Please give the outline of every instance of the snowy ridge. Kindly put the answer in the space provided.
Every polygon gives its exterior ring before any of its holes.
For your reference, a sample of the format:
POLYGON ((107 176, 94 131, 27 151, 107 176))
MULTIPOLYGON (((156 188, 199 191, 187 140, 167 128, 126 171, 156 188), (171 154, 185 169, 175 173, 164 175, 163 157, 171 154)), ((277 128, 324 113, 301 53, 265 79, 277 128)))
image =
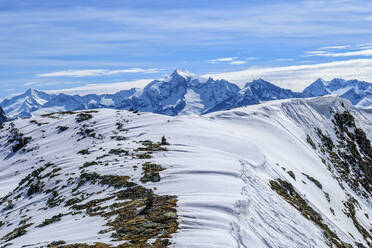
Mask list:
POLYGON ((147 112, 158 113, 173 116, 180 114, 202 114, 250 105, 273 100, 320 96, 332 94, 349 100, 358 107, 367 108, 371 106, 372 98, 372 87, 370 83, 354 80, 347 81, 340 79, 326 81, 319 79, 313 83, 302 92, 296 92, 276 86, 262 79, 255 80, 246 84, 241 90, 236 84, 223 80, 215 80, 211 78, 203 78, 185 70, 179 68, 163 80, 154 80, 143 89, 136 89, 124 90, 114 94, 106 94, 102 95, 90 94, 85 96, 60 94, 54 95, 31 89, 21 95, 2 101, 0 105, 9 117, 29 117, 45 113, 102 108, 113 108, 123 110, 132 109, 147 112))
MULTIPOLYGON (((112 230, 106 233, 101 231, 106 228, 104 218, 87 214, 65 215, 60 220, 39 228, 35 227, 48 218, 73 210, 64 203, 72 198, 71 191, 79 181, 83 172, 94 172, 104 175, 130 176, 130 181, 154 191, 158 195, 177 195, 177 217, 179 224, 177 232, 171 235, 168 247, 328 247, 330 242, 322 229, 307 218, 291 204, 270 187, 270 182, 280 179, 293 185, 294 189, 322 218, 323 223, 337 235, 337 239, 354 247, 368 247, 372 240, 358 228, 345 205, 351 197, 355 200, 355 220, 366 230, 370 230, 372 212, 370 192, 363 196, 363 187, 352 188, 336 169, 335 165, 323 151, 322 139, 316 131, 317 127, 337 145, 334 117, 338 114, 349 113, 354 117, 356 126, 364 131, 368 139, 372 138, 372 112, 355 108, 346 100, 330 96, 310 99, 293 99, 276 101, 202 115, 180 115, 174 117, 149 113, 135 113, 105 109, 90 113, 93 118, 80 122, 76 122, 78 114, 67 113, 42 116, 29 120, 14 120, 14 127, 31 139, 23 151, 12 152, 7 140, 12 129, 11 123, 6 123, 2 131, 0 156, 0 197, 4 196, 16 188, 20 180, 49 161, 60 170, 57 175, 50 178, 43 191, 35 193, 31 198, 24 191, 9 196, 14 206, 10 209, 6 207, 9 202, 3 201, 1 208, 1 220, 4 224, 0 230, 0 244, 8 244, 10 248, 24 245, 43 246, 62 239, 67 244, 100 242, 117 246, 124 241, 113 241, 112 230), (146 140, 159 141, 163 135, 170 144, 165 150, 154 151, 149 159, 130 156, 112 155, 99 159, 111 149, 124 149, 132 153, 138 152, 139 142, 146 140), (140 180, 143 175, 140 165, 148 161, 162 166, 160 173, 161 181, 145 182, 140 180), (1 238, 19 226, 20 221, 29 218, 32 225, 26 228, 27 233, 8 241, 1 238), (55 187, 63 201, 57 206, 44 208, 53 194, 44 191, 55 187), (95 136, 82 136, 80 129, 94 130, 95 136), (82 165, 92 161, 102 161, 81 170, 82 165), (83 149, 89 149, 86 155, 76 153, 83 149), (57 130, 60 126, 70 127, 62 132, 57 130), (313 141, 315 148, 309 142, 307 136, 313 141)), ((105 191, 91 195, 86 193, 102 191, 97 184, 84 184, 80 190, 88 197, 79 204, 106 197, 115 192, 112 187, 105 186, 105 191)), ((368 159, 368 155, 361 155, 363 159, 368 159)))

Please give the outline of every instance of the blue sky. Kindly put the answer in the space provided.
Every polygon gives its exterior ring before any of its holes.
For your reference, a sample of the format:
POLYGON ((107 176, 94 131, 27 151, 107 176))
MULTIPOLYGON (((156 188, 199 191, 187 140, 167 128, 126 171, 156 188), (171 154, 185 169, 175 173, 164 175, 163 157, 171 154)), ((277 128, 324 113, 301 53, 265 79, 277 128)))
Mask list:
POLYGON ((58 1, 54 0, 42 1, 8 1, 0 0, 0 98, 4 98, 23 91, 31 87, 52 92, 87 93, 91 89, 97 91, 113 91, 121 88, 140 87, 144 85, 151 79, 160 78, 170 73, 176 68, 184 68, 198 74, 225 78, 241 84, 255 78, 262 77, 284 87, 300 90, 318 77, 329 79, 333 77, 354 78, 372 81, 372 2, 359 0, 313 1, 173 1, 163 0, 156 1, 142 0, 132 1, 94 0, 86 1, 70 0, 58 1))

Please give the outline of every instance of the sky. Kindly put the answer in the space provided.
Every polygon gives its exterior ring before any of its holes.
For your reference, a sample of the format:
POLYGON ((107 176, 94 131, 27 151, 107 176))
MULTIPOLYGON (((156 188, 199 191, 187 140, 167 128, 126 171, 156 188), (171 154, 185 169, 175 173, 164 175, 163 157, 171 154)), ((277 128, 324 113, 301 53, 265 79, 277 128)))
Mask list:
POLYGON ((81 94, 110 92, 135 87, 143 87, 152 80, 165 77, 177 68, 183 68, 200 75, 226 79, 241 85, 253 79, 262 78, 280 86, 300 91, 318 78, 329 80, 333 78, 356 79, 372 81, 372 1, 363 0, 293 1, 262 0, 258 1, 217 0, 213 1, 192 0, 182 1, 159 0, 155 1, 145 0, 128 1, 110 0, 37 0, 0 0, 0 99, 7 98, 31 88, 57 93, 81 94))

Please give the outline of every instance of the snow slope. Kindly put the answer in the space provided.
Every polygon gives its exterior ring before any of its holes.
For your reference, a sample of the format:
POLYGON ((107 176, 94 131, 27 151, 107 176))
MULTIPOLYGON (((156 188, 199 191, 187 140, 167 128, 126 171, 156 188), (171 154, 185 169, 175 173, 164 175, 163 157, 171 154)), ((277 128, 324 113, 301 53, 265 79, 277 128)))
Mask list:
MULTIPOLYGON (((168 116, 149 113, 137 113, 104 109, 91 113, 92 118, 77 123, 78 114, 67 113, 36 117, 32 123, 28 120, 18 120, 13 123, 25 136, 32 138, 23 151, 12 152, 8 141, 12 128, 11 123, 6 123, 1 133, 0 168, 0 197, 12 192, 8 198, 13 206, 9 209, 9 201, 4 201, 0 207, 2 213, 0 219, 4 224, 0 229, 0 238, 21 225, 20 221, 32 217, 27 223, 34 223, 25 229, 27 233, 8 241, 0 239, 0 244, 15 247, 26 245, 38 247, 63 239, 67 244, 100 242, 116 245, 124 242, 112 241, 111 232, 100 232, 105 228, 106 220, 98 215, 92 216, 87 213, 63 216, 58 222, 36 228, 46 219, 72 210, 63 204, 72 197, 72 191, 85 171, 106 175, 130 176, 130 181, 154 191, 158 195, 177 195, 177 217, 179 224, 177 232, 172 234, 170 247, 328 247, 329 241, 322 230, 270 187, 270 182, 279 178, 289 182, 310 207, 320 214, 325 225, 337 235, 338 239, 357 247, 356 242, 368 247, 369 238, 364 238, 347 212, 345 203, 352 197, 358 202, 355 209, 356 220, 366 230, 370 230, 372 213, 370 192, 363 196, 359 191, 349 186, 335 170, 335 166, 321 150, 322 141, 314 128, 319 128, 337 144, 332 118, 335 113, 349 112, 354 116, 356 126, 363 129, 368 138, 372 138, 372 112, 354 108, 348 101, 333 97, 321 97, 309 99, 281 100, 199 116, 193 115, 168 116), (49 161, 61 170, 46 182, 43 191, 27 196, 27 188, 14 191, 22 178, 49 161), (155 142, 160 141, 163 135, 170 144, 165 150, 153 152, 148 159, 131 156, 112 155, 98 159, 112 149, 124 149, 134 153, 139 151, 141 141, 148 140, 155 142), (140 165, 148 161, 161 165, 164 170, 160 171, 161 181, 143 183, 140 165), (58 206, 45 208, 52 194, 45 191, 53 188, 64 201, 58 206), (85 162, 102 161, 102 163, 79 169, 85 162), (87 129, 94 129, 95 136, 83 137, 87 129), (317 146, 314 150, 307 140, 308 134, 317 146), (90 153, 84 155, 76 153, 86 148, 90 153), (313 178, 321 184, 321 188, 309 179, 313 178), (63 132, 59 131, 61 126, 70 127, 63 132)), ((84 184, 78 191, 87 196, 81 203, 113 195, 116 189, 108 186, 102 187, 97 184, 84 184)))

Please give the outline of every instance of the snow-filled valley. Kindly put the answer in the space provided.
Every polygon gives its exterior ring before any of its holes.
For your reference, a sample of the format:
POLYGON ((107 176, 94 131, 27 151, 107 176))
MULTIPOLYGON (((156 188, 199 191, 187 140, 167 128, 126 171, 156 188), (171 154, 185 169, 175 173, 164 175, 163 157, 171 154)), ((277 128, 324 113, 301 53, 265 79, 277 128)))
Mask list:
MULTIPOLYGON (((332 96, 279 100, 201 115, 185 115, 171 116, 133 111, 108 109, 44 114, 30 119, 21 119, 1 124, 0 147, 0 246, 6 247, 246 247, 371 247, 372 240, 371 233, 372 212, 371 189, 372 153, 370 141, 372 137, 372 110, 354 108, 349 101, 332 96)), ((187 96, 196 101, 192 91, 187 96)))

